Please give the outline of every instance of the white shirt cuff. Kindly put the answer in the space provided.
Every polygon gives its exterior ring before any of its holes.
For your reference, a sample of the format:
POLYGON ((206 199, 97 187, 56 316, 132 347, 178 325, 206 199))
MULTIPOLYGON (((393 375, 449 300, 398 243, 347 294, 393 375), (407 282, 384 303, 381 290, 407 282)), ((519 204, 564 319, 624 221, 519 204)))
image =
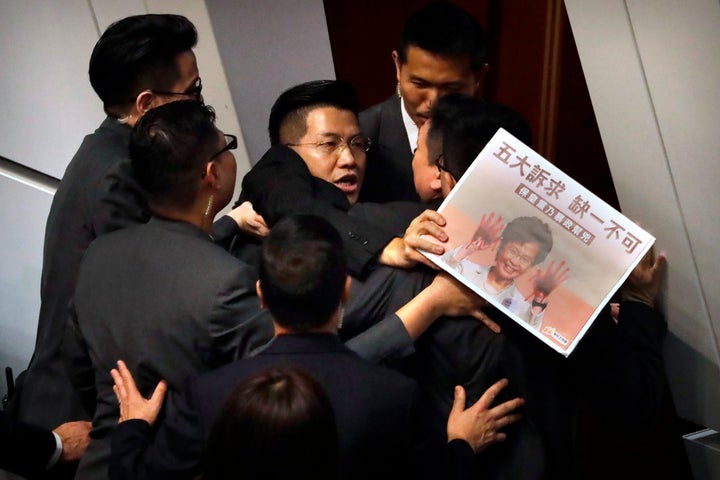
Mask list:
POLYGON ((56 443, 56 447, 55 451, 51 457, 46 467, 48 469, 55 465, 58 461, 62 455, 63 449, 62 441, 59 435, 53 431, 52 434, 54 435, 56 443))

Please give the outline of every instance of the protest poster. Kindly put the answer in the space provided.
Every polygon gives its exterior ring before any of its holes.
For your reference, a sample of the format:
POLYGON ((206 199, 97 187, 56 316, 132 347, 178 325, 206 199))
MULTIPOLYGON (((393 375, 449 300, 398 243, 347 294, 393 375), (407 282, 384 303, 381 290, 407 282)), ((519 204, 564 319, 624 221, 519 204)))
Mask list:
POLYGON ((572 352, 601 310, 654 243, 655 238, 503 129, 499 129, 437 210, 448 220, 445 230, 449 238, 444 256, 424 252, 430 259, 555 350, 566 356, 572 352))

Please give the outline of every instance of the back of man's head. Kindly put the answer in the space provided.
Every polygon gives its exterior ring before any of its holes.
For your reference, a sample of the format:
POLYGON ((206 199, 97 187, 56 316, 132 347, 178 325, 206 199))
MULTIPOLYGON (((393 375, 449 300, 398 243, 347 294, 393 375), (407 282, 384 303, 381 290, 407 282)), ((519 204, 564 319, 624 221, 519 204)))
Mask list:
POLYGON ((439 99, 434 111, 428 136, 442 138, 442 151, 445 165, 455 179, 459 180, 485 146, 497 132, 499 128, 503 128, 523 142, 529 145, 531 141, 531 130, 528 121, 517 112, 507 106, 460 94, 448 94, 439 99))
POLYGON ((483 68, 485 56, 485 42, 483 29, 477 20, 465 11, 448 2, 437 2, 429 5, 411 15, 406 21, 401 32, 400 44, 397 50, 400 63, 407 63, 407 51, 410 46, 416 46, 428 52, 449 57, 469 57, 471 61, 471 69, 477 72, 483 68))
POLYGON ((192 49, 197 44, 197 33, 193 24, 184 16, 167 14, 147 14, 128 17, 115 22, 106 29, 95 46, 90 59, 89 72, 91 85, 103 102, 106 112, 111 113, 111 107, 120 106, 132 103, 140 92, 147 90, 168 90, 178 79, 180 74, 176 65, 176 55, 192 49))
POLYGON ((244 479, 311 478, 315 480, 327 480, 337 477, 338 440, 336 423, 330 400, 320 384, 306 373, 299 369, 288 367, 278 367, 256 373, 245 379, 229 394, 209 434, 203 460, 204 479, 211 480, 234 478, 233 473, 242 470, 244 479))
POLYGON ((217 147, 218 139, 218 131, 214 124, 215 115, 211 107, 192 100, 185 100, 166 104, 150 110, 143 116, 133 128, 129 143, 129 155, 138 180, 151 202, 155 202, 168 206, 183 208, 191 204, 194 200, 201 181, 201 173, 217 147))
POLYGON ((309 112, 317 107, 332 107, 350 111, 357 115, 358 111, 357 96, 355 91, 351 84, 343 81, 331 80, 319 80, 308 82, 292 87, 281 94, 272 107, 270 115, 268 129, 271 145, 281 144, 281 138, 285 143, 298 141, 306 132, 306 119, 309 112))
POLYGON ((276 224, 264 241, 262 246, 259 273, 260 286, 264 300, 276 323, 290 331, 297 333, 311 331, 327 325, 340 305, 347 276, 347 265, 343 243, 338 231, 325 219, 312 215, 295 215, 287 217, 276 224))

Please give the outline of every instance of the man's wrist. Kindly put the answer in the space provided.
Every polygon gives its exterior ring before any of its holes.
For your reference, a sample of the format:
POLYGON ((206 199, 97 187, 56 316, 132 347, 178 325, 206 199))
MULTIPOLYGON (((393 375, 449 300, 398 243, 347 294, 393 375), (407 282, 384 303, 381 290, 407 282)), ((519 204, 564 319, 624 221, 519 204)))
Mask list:
POLYGON ((547 307, 548 303, 549 302, 540 302, 533 299, 531 304, 533 308, 540 308, 543 310, 547 307))

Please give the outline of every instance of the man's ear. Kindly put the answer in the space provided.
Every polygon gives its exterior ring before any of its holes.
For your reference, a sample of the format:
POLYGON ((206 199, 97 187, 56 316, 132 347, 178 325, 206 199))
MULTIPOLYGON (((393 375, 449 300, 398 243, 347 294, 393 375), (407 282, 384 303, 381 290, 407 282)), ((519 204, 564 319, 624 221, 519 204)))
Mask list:
POLYGON ((256 292, 259 300, 260 306, 263 309, 267 309, 267 305, 266 305, 261 286, 260 280, 256 280, 256 292))
POLYGON ((482 83, 482 80, 489 70, 489 64, 484 62, 479 71, 475 75, 474 95, 477 96, 481 93, 480 91, 482 83))
POLYGON ((453 176, 447 172, 442 172, 440 180, 441 180, 441 186, 443 197, 447 197, 456 184, 457 182, 453 176))
POLYGON ((348 275, 347 274, 345 283, 341 297, 341 303, 345 304, 348 301, 350 294, 352 282, 352 278, 348 275))
POLYGON ((402 65, 400 61, 398 52, 395 50, 393 50, 391 55, 396 69, 396 78, 399 83, 400 79, 400 73, 401 67, 402 65))
POLYGON ((216 177, 216 171, 214 166, 214 162, 210 161, 208 161, 205 166, 205 168, 203 174, 203 179, 207 179, 214 185, 216 177))
POLYGON ((149 90, 145 90, 136 96, 135 105, 135 109, 138 114, 138 117, 142 117, 146 113, 153 107, 154 94, 149 90))
POLYGON ((433 191, 440 192, 442 191, 442 182, 440 178, 440 172, 438 172, 438 174, 430 183, 430 187, 433 191))

